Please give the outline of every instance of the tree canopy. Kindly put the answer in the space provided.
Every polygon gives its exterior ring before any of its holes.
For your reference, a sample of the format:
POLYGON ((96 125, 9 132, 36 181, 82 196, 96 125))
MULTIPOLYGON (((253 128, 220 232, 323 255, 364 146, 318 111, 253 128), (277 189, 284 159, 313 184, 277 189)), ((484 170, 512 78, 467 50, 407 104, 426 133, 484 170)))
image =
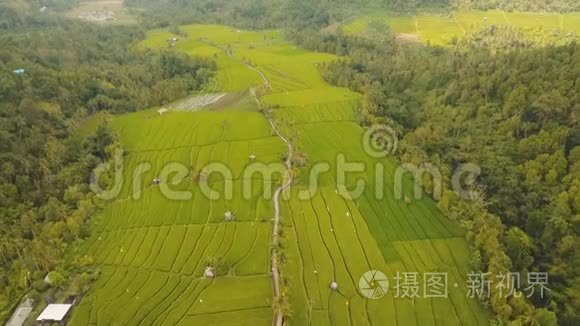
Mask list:
POLYGON ((448 216, 467 227, 469 240, 475 254, 473 268, 495 274, 511 272, 549 272, 551 291, 547 298, 534 297, 525 305, 535 305, 537 309, 522 309, 521 303, 494 295, 486 302, 502 321, 517 321, 527 323, 535 319, 542 325, 553 325, 557 314, 560 325, 578 324, 580 248, 578 244, 580 201, 580 152, 578 114, 580 110, 580 45, 573 43, 538 47, 536 42, 508 28, 502 29, 493 27, 462 39, 449 49, 397 43, 394 37, 386 37, 379 43, 360 38, 354 38, 300 31, 289 32, 288 37, 302 46, 343 55, 342 59, 324 66, 324 76, 332 84, 350 88, 366 95, 360 121, 365 125, 386 123, 394 127, 404 136, 400 144, 399 160, 403 163, 429 163, 439 167, 445 175, 445 189, 438 205, 448 216), (478 187, 470 190, 475 194, 471 200, 463 200, 451 188, 452 173, 461 163, 473 163, 482 167, 478 187))

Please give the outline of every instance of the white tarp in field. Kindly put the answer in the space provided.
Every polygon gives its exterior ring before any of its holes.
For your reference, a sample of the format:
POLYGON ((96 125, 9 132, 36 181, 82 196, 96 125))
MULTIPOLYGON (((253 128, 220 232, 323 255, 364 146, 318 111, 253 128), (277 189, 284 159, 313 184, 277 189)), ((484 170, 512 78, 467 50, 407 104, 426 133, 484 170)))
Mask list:
POLYGON ((39 316, 36 321, 62 321, 72 306, 72 304, 49 304, 43 312, 39 316))
POLYGON ((197 111, 207 106, 215 103, 222 99, 227 94, 224 93, 220 94, 207 94, 188 98, 178 101, 167 106, 173 110, 178 111, 197 111))

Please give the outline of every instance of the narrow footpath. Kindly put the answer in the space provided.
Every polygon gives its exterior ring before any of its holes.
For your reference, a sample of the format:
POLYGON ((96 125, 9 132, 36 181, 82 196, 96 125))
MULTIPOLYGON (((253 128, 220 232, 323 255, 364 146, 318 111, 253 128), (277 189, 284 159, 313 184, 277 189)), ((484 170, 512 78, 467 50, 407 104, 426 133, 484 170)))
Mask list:
MULTIPOLYGON (((278 247, 280 239, 279 240, 280 220, 280 197, 283 192, 290 187, 294 179, 292 171, 293 148, 291 142, 282 135, 276 127, 271 117, 266 114, 264 114, 271 127, 277 136, 286 144, 288 151, 285 162, 286 170, 283 180, 283 184, 275 190, 273 198, 274 210, 273 226, 271 244, 271 267, 274 296, 274 302, 279 302, 281 297, 280 270, 278 263, 278 254, 276 248, 278 247)), ((283 326, 283 313, 277 308, 275 308, 273 323, 274 326, 283 326)), ((266 89, 270 89, 270 84, 266 76, 259 70, 255 67, 249 64, 246 64, 248 68, 258 73, 264 81, 263 87, 266 89)), ((254 88, 250 91, 254 96, 259 108, 263 107, 262 106, 254 88)))

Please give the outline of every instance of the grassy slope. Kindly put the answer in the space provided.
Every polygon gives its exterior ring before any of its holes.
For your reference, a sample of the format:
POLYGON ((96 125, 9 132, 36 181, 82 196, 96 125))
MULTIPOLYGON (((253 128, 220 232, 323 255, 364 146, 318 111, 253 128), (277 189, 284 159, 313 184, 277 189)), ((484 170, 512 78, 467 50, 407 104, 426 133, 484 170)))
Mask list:
MULTIPOLYGON (((203 197, 191 178, 184 179, 178 187, 194 190, 194 199, 181 202, 167 200, 147 184, 165 163, 177 160, 197 169, 209 162, 223 162, 234 169, 234 180, 239 177, 250 153, 255 153, 261 162, 277 162, 285 147, 272 134, 263 117, 257 112, 223 111, 219 112, 171 113, 162 117, 149 110, 115 118, 113 123, 129 153, 125 156, 127 176, 139 162, 151 163, 151 171, 144 173, 145 188, 139 200, 120 200, 109 205, 100 218, 95 219, 93 237, 86 247, 103 267, 103 274, 75 312, 71 324, 98 324, 140 322, 147 324, 196 324, 269 325, 272 317, 270 281, 268 277, 268 246, 270 234, 271 203, 259 197, 264 190, 258 186, 251 200, 242 200, 240 182, 235 182, 234 199, 210 201, 203 197), (223 261, 235 267, 234 275, 209 281, 200 278, 206 258, 211 256, 223 257, 223 261), (225 210, 233 210, 238 216, 236 223, 221 223, 225 210)), ((431 200, 426 199, 407 204, 388 195, 383 199, 376 199, 370 190, 359 200, 348 200, 336 194, 333 174, 322 175, 320 191, 311 200, 299 200, 296 192, 306 189, 306 177, 303 173, 282 206, 287 262, 284 272, 290 276, 290 297, 293 313, 290 323, 294 325, 349 324, 353 325, 486 324, 486 317, 475 301, 465 298, 464 282, 469 256, 461 231, 440 214, 431 200), (449 271, 450 299, 395 299, 391 288, 389 294, 380 300, 366 301, 357 293, 358 279, 370 268, 383 271, 392 279, 397 272, 449 271), (328 285, 334 280, 339 283, 340 291, 332 292, 328 285)), ((345 153, 349 161, 361 161, 369 165, 377 163, 365 154, 360 141, 363 131, 356 122, 356 114, 361 98, 359 94, 326 85, 316 67, 318 63, 334 59, 332 55, 306 52, 285 43, 276 31, 249 32, 218 26, 185 26, 188 36, 175 49, 195 55, 217 55, 220 71, 212 88, 218 91, 235 91, 262 84, 259 76, 241 63, 248 59, 269 78, 272 92, 262 100, 280 107, 274 111, 275 118, 309 159, 309 165, 328 161, 333 171, 336 154, 345 153), (226 56, 222 50, 232 48, 232 57, 226 56)), ((165 48, 168 34, 156 30, 140 47, 165 48)), ((374 174, 362 172, 348 176, 349 184, 361 177, 373 186, 374 174)), ((384 160, 387 175, 392 175, 396 165, 388 158, 384 160)), ((124 184, 121 198, 130 196, 130 185, 124 184)), ((385 178, 386 190, 390 192, 392 182, 385 178)))

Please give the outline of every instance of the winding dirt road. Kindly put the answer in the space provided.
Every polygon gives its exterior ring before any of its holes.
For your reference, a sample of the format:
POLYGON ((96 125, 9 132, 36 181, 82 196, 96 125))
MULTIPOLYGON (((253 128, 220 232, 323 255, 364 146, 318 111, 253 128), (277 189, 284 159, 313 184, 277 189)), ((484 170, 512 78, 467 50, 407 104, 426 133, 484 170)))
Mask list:
MULTIPOLYGON (((283 180, 283 184, 275 190, 273 198, 274 210, 274 214, 272 234, 271 245, 271 267, 274 295, 274 302, 279 302, 281 297, 280 270, 278 263, 278 257, 276 249, 279 244, 280 217, 280 196, 284 191, 290 187, 294 179, 291 172, 292 168, 293 150, 292 143, 279 132, 271 118, 266 113, 265 116, 275 134, 286 144, 288 151, 285 162, 286 170, 283 180)), ((250 69, 257 72, 264 81, 263 88, 270 89, 270 83, 265 75, 260 70, 253 66, 246 63, 246 66, 250 69)), ((283 313, 276 307, 273 322, 273 326, 283 326, 283 313)), ((260 109, 262 106, 254 88, 251 92, 253 94, 260 109)))
MULTIPOLYGON (((274 297, 274 303, 279 302, 281 297, 280 270, 278 263, 278 257, 276 248, 279 244, 280 217, 280 195, 287 189, 288 189, 294 180, 294 178, 291 172, 293 155, 293 148, 291 143, 277 129, 271 117, 265 114, 265 117, 275 133, 287 146, 288 150, 287 157, 285 161, 286 171, 283 180, 283 184, 274 191, 273 202, 275 211, 274 213, 271 244, 271 267, 274 297)), ((264 82, 263 86, 266 90, 270 88, 270 82, 262 71, 248 63, 244 62, 248 68, 258 73, 264 82)), ((273 323, 274 326, 283 326, 284 318, 283 313, 279 308, 275 308, 273 323)), ((255 89, 250 90, 257 103, 259 108, 263 108, 255 89)), ((220 48, 228 57, 233 57, 229 51, 210 42, 204 42, 210 45, 220 48)))

